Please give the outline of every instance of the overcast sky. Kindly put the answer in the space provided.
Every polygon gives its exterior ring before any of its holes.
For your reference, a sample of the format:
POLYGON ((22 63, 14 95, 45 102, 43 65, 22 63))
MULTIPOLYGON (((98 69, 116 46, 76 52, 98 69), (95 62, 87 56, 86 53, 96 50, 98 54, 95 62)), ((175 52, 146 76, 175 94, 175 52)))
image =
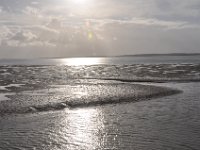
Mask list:
POLYGON ((24 58, 47 57, 69 57, 80 56, 119 55, 132 54, 155 53, 189 53, 200 52, 200 0, 0 0, 0 58, 24 58))

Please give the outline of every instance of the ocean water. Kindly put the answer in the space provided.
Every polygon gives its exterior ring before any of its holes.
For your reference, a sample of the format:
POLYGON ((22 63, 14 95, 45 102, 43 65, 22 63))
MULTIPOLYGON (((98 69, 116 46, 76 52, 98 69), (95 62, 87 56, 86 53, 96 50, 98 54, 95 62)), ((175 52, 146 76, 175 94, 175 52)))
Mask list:
POLYGON ((114 65, 135 64, 173 64, 179 63, 177 64, 188 63, 199 63, 200 61, 199 59, 200 55, 162 55, 158 56, 154 55, 146 55, 142 56, 134 56, 114 57, 99 57, 73 58, 45 59, 0 59, 0 64, 3 65, 96 65, 105 64, 114 65))
POLYGON ((65 149, 127 149, 152 150, 156 149, 177 150, 181 150, 200 149, 200 97, 199 93, 200 89, 200 60, 198 56, 148 56, 144 57, 124 57, 102 58, 81 58, 59 59, 17 60, 0 60, 0 149, 50 149, 54 150, 65 149))

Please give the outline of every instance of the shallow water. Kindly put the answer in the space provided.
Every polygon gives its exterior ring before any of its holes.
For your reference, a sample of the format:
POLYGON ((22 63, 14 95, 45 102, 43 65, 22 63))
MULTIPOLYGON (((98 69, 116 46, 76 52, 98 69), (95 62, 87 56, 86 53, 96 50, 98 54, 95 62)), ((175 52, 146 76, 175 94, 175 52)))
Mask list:
POLYGON ((19 66, 0 66, 1 71, 0 92, 1 99, 0 112, 1 115, 5 113, 21 113, 61 109, 67 107, 91 106, 104 104, 108 104, 122 102, 134 102, 148 99, 160 96, 164 96, 179 93, 180 89, 171 88, 171 89, 163 87, 158 89, 156 86, 150 86, 138 84, 129 84, 132 82, 136 82, 140 83, 145 82, 183 82, 200 81, 200 64, 134 64, 132 65, 96 65, 74 66, 19 66))
MULTIPOLYGON (((6 65, 0 66, 0 149, 50 149, 54 150, 61 149, 122 149, 155 150, 153 149, 181 150, 200 149, 200 101, 199 97, 200 85, 200 66, 199 59, 194 56, 191 58, 177 59, 174 58, 162 60, 158 58, 152 62, 152 56, 145 60, 152 63, 144 63, 144 58, 139 64, 135 64, 133 59, 126 59, 127 63, 120 59, 116 61, 117 58, 106 58, 113 63, 102 64, 93 58, 92 60, 81 66, 77 64, 77 59, 71 60, 71 64, 65 65, 60 65, 61 60, 50 65, 34 65, 35 60, 28 65, 26 60, 23 65, 14 61, 9 61, 11 65, 6 65)), ((82 58, 82 62, 86 61, 82 58)))
POLYGON ((103 65, 107 64, 112 65, 116 64, 120 65, 129 64, 127 65, 134 64, 174 64, 179 63, 177 64, 188 63, 200 63, 199 54, 197 55, 162 55, 158 56, 156 55, 132 56, 112 57, 88 57, 76 58, 48 59, 0 59, 0 64, 3 65, 70 65, 68 66, 77 65, 75 66, 84 65, 103 65))
POLYGON ((127 103, 98 106, 86 108, 69 109, 67 108, 63 110, 46 112, 33 114, 13 115, 1 117, 0 126, 0 148, 3 149, 71 149, 139 149, 143 150, 156 149, 167 149, 171 150, 178 149, 182 150, 199 149, 200 145, 200 104, 198 91, 200 90, 200 83, 160 83, 161 86, 175 87, 183 90, 183 93, 176 95, 154 99, 150 101, 144 101, 137 103, 127 103))

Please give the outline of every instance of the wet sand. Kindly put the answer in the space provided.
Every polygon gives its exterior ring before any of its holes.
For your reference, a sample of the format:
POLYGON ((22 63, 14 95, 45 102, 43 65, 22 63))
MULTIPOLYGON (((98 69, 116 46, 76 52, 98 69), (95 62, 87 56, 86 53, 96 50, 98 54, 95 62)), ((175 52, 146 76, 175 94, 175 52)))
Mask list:
POLYGON ((116 149, 133 149, 146 150, 153 149, 182 150, 199 149, 200 134, 200 103, 199 99, 200 83, 200 64, 135 64, 133 65, 100 65, 78 66, 0 66, 0 149, 39 149, 43 150, 48 149, 116 149))
POLYGON ((44 111, 64 109, 64 108, 68 107, 71 109, 78 107, 90 107, 98 105, 112 104, 116 103, 133 102, 137 102, 154 98, 159 97, 171 95, 180 93, 180 90, 169 88, 163 87, 159 87, 148 85, 133 84, 114 82, 105 81, 97 80, 93 80, 99 84, 91 83, 85 83, 62 85, 53 85, 46 87, 42 90, 41 86, 38 90, 37 88, 30 90, 24 90, 24 87, 21 88, 19 87, 24 85, 18 85, 6 86, 8 87, 12 87, 12 90, 6 92, 4 97, 5 100, 2 99, 0 103, 0 113, 1 115, 13 113, 27 113, 44 111))

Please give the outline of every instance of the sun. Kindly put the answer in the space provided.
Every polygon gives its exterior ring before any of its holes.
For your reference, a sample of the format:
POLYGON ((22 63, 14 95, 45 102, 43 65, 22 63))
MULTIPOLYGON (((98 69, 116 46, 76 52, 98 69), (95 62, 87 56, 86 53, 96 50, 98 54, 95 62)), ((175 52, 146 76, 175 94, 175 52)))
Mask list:
POLYGON ((85 4, 86 4, 88 0, 73 0, 74 3, 78 5, 85 4))
POLYGON ((71 14, 73 14, 72 18, 73 17, 85 17, 89 18, 90 15, 93 15, 94 7, 95 5, 94 0, 66 0, 66 5, 64 5, 68 8, 69 8, 70 15, 71 14))

